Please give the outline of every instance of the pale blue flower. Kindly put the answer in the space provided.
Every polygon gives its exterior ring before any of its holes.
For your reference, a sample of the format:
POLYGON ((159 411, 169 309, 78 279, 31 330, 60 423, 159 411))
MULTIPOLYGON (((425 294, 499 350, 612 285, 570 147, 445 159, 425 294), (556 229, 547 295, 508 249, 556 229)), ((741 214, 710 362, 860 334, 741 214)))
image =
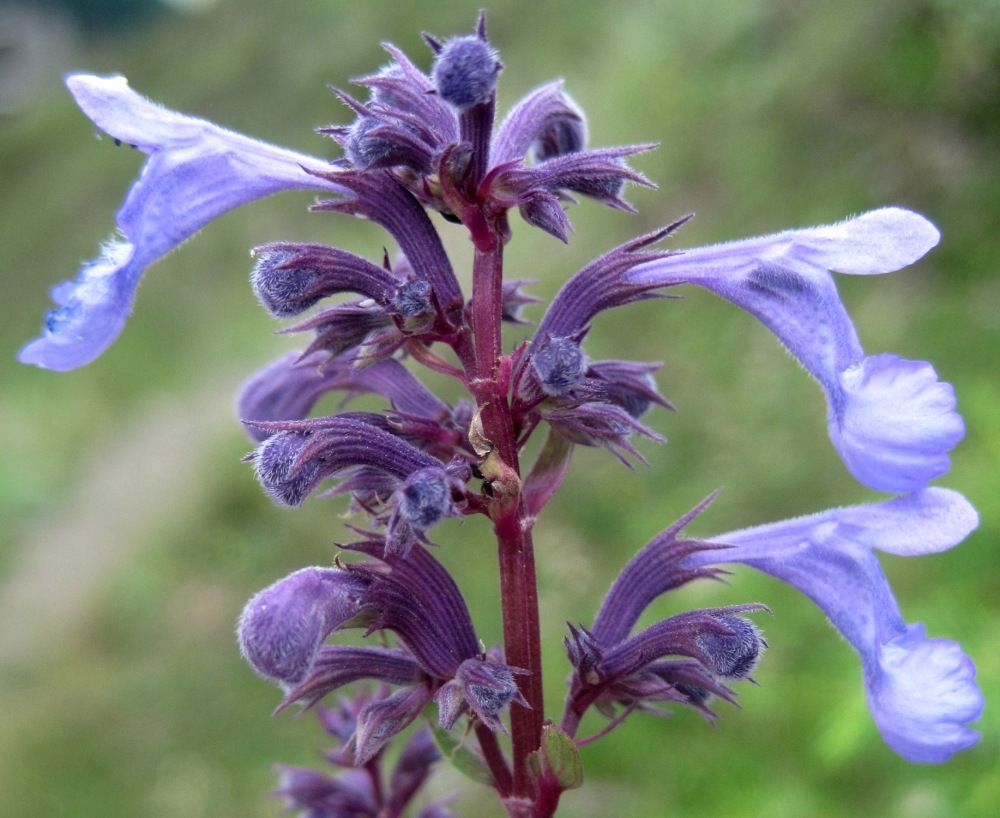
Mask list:
POLYGON ((97 358, 119 336, 130 313, 136 289, 145 268, 222 214, 234 208, 279 191, 296 188, 341 191, 339 185, 308 172, 305 168, 328 169, 328 162, 251 139, 199 119, 164 109, 130 89, 124 76, 69 75, 66 82, 78 105, 103 133, 150 156, 117 215, 118 232, 104 246, 100 257, 84 265, 76 279, 56 286, 51 294, 58 307, 48 313, 43 334, 20 350, 19 361, 64 372, 82 366, 97 358))
POLYGON ((865 356, 854 327, 838 295, 830 270, 853 275, 887 274, 912 264, 938 243, 939 231, 920 214, 889 206, 831 225, 786 231, 767 236, 683 251, 636 266, 622 277, 625 283, 636 285, 692 283, 705 288, 752 313, 773 332, 825 390, 829 407, 829 434, 850 472, 862 483, 876 490, 898 493, 919 490, 949 470, 949 451, 964 437, 964 425, 956 410, 952 385, 939 381, 930 363, 902 359, 893 355, 865 356))
POLYGON ((873 549, 897 555, 912 556, 943 551, 961 542, 978 524, 978 514, 963 496, 945 488, 930 489, 879 503, 843 508, 719 535, 711 540, 731 547, 724 550, 694 552, 683 563, 689 570, 722 563, 743 563, 792 585, 813 600, 861 657, 869 709, 884 739, 898 753, 913 762, 939 763, 978 742, 979 734, 965 725, 979 718, 984 701, 975 681, 975 666, 955 641, 926 638, 923 625, 905 623, 873 549))

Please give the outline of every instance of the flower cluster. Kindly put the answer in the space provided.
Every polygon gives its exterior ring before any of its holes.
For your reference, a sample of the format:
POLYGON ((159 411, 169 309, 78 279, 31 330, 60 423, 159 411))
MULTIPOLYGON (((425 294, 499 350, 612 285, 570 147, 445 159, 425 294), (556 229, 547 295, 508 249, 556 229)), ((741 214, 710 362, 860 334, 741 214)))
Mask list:
MULTIPOLYGON (((365 99, 338 90, 352 121, 322 129, 344 154, 333 162, 264 144, 145 101, 119 77, 70 76, 67 83, 79 105, 101 130, 150 156, 118 215, 119 236, 71 282, 58 285, 43 335, 22 349, 21 361, 65 371, 99 356, 122 331, 143 269, 223 212, 279 190, 305 187, 326 196, 312 210, 361 216, 383 226, 399 250, 374 261, 325 245, 276 242, 256 247, 250 285, 266 310, 309 338, 302 351, 270 363, 243 386, 238 409, 256 449, 248 457, 265 492, 279 504, 296 507, 326 483, 326 496, 345 494, 366 523, 329 565, 300 569, 254 595, 239 620, 238 641, 249 665, 285 690, 280 706, 312 706, 349 684, 367 679, 377 690, 318 713, 342 746, 328 757, 337 765, 365 767, 374 777, 283 768, 280 795, 308 816, 401 815, 437 758, 424 727, 411 734, 385 792, 378 767, 386 746, 425 713, 440 739, 498 791, 511 815, 552 815, 562 791, 580 784, 577 729, 591 705, 611 720, 602 736, 634 712, 679 703, 715 720, 714 700, 734 702, 736 682, 751 679, 768 643, 750 615, 769 610, 757 603, 684 612, 634 631, 652 600, 691 581, 722 578, 721 564, 747 564, 796 587, 819 606, 861 656, 869 708, 888 745, 912 762, 941 762, 978 740, 969 726, 983 708, 972 665, 959 646, 904 621, 873 551, 915 556, 953 547, 977 526, 976 512, 959 493, 928 484, 949 471, 949 454, 965 433, 952 390, 928 363, 885 354, 866 356, 830 274, 886 274, 915 263, 938 242, 938 231, 924 217, 899 207, 882 208, 833 224, 685 251, 654 249, 688 221, 686 216, 599 256, 566 281, 525 343, 504 351, 501 322, 524 323, 525 280, 503 281, 502 256, 515 207, 525 222, 565 241, 572 229, 564 207, 581 195, 626 211, 625 184, 651 185, 626 159, 651 145, 590 149, 584 114, 558 81, 536 89, 495 125, 495 85, 503 67, 481 20, 475 33, 443 41, 426 35, 435 62, 427 74, 390 44, 388 65, 357 80, 365 99), (615 580, 590 627, 572 625, 565 642, 573 672, 560 725, 544 722, 538 619, 531 536, 536 519, 560 486, 576 445, 605 447, 621 461, 642 460, 636 438, 663 439, 641 420, 653 407, 672 408, 654 382, 657 362, 591 359, 584 345, 597 315, 687 284, 703 287, 759 318, 816 379, 827 396, 830 438, 848 470, 864 485, 897 497, 696 540, 682 534, 708 500, 653 538, 615 580), (429 549, 431 531, 446 518, 480 515, 491 520, 499 547, 504 647, 485 648, 457 584, 429 549), (471 299, 463 292, 434 223, 436 217, 465 227, 475 250, 471 299), (425 387, 404 359, 451 377, 467 388, 471 400, 448 404, 425 387), (379 397, 386 409, 311 416, 328 393, 379 397), (523 473, 518 458, 540 426, 549 432, 532 469, 523 473), (344 642, 349 629, 382 636, 380 644, 344 642), (475 735, 475 744, 455 737, 460 723, 475 735), (510 759, 497 737, 511 733, 510 759)), ((418 813, 425 818, 450 814, 438 803, 418 813)))

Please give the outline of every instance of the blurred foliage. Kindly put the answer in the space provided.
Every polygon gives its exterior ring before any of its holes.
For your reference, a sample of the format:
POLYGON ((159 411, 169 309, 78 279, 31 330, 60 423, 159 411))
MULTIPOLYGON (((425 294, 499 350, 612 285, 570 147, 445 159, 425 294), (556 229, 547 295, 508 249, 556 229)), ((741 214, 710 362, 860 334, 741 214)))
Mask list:
MULTIPOLYGON (((60 87, 52 86, 24 114, 0 121, 0 248, 5 290, 0 342, 0 595, 20 582, 28 600, 0 623, 0 814, 15 816, 271 816, 280 809, 268 796, 274 762, 314 764, 322 737, 310 719, 268 718, 279 694, 242 666, 230 627, 249 594, 300 565, 329 561, 332 541, 346 537, 339 504, 313 501, 294 514, 270 506, 238 458, 249 447, 226 405, 241 378, 286 348, 246 287, 247 247, 275 239, 326 241, 376 257, 385 238, 368 224, 304 213, 310 197, 290 193, 227 216, 151 271, 127 332, 102 359, 82 371, 60 375, 19 367, 11 359, 48 307, 45 289, 93 255, 141 159, 100 141, 60 87)), ((1000 6, 993 0, 936 0, 583 4, 510 0, 491 9, 491 35, 504 57, 501 108, 538 83, 559 75, 589 115, 595 145, 659 139, 662 148, 636 161, 662 188, 632 194, 642 214, 634 218, 586 204, 572 210, 576 233, 568 248, 516 224, 509 274, 536 278, 545 297, 593 254, 694 209, 700 216, 677 240, 681 246, 834 220, 888 202, 928 213, 942 228, 943 245, 912 270, 882 278, 838 281, 868 349, 930 359, 957 390, 969 431, 945 483, 967 493, 983 514, 982 528, 956 551, 917 560, 884 560, 908 620, 929 622, 932 634, 957 638, 976 660, 987 697, 1000 701, 1000 582, 990 554, 1000 532, 1000 391, 995 354, 1000 347, 1000 285, 996 233, 1000 217, 1000 6)), ((826 437, 821 394, 754 320, 699 291, 682 300, 643 304, 601 319, 587 342, 591 355, 666 360, 661 386, 680 410, 652 421, 671 441, 664 448, 641 444, 651 465, 629 474, 602 451, 582 451, 561 495, 537 528, 549 708, 559 708, 566 666, 560 642, 566 620, 589 622, 617 568, 646 540, 717 486, 726 491, 694 528, 702 535, 872 498, 845 473, 826 437)), ((583 750, 587 784, 563 799, 566 816, 993 816, 1000 799, 1000 734, 988 708, 982 744, 943 767, 909 766, 883 745, 865 710, 857 660, 803 597, 760 576, 739 570, 728 585, 691 587, 653 605, 652 617, 694 606, 760 599, 774 608, 759 687, 743 686, 740 710, 724 707, 717 730, 687 712, 665 721, 636 715, 610 738, 583 750)), ((89 39, 81 69, 127 73, 134 87, 165 104, 296 149, 336 155, 310 128, 348 117, 324 89, 382 64, 379 40, 392 40, 426 65, 420 30, 450 35, 472 25, 477 3, 403 4, 388 2, 228 3, 196 17, 161 16, 149 27, 89 39)), ((483 639, 498 640, 493 546, 486 525, 472 520, 442 527, 440 555, 465 589, 483 639)), ((463 780, 445 772, 434 791, 462 790, 455 808, 464 816, 498 815, 463 780)), ((459 230, 441 225, 460 268, 470 255, 459 230)))

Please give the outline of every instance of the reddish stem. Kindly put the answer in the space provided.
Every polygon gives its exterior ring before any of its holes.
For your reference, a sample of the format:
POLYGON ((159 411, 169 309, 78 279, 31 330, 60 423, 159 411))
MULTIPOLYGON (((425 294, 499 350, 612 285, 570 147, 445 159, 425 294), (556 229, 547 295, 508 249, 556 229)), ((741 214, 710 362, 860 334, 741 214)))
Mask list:
MULTIPOLYGON (((515 485, 512 494, 507 490, 492 503, 491 511, 498 545, 505 659, 511 665, 528 671, 528 675, 518 676, 519 686, 530 707, 513 704, 511 715, 513 758, 513 796, 533 797, 527 766, 528 755, 540 746, 544 714, 537 589, 532 543, 519 490, 515 485)), ((498 376, 502 351, 501 330, 503 243, 497 231, 481 232, 474 234, 475 249, 471 322, 475 343, 475 372, 471 384, 479 408, 483 434, 502 463, 516 477, 519 473, 518 452, 508 397, 501 389, 498 376)))
POLYGON ((512 786, 512 775, 506 759, 493 731, 483 723, 478 722, 475 729, 485 760, 491 772, 495 787, 502 798, 506 798, 511 794, 512 786))

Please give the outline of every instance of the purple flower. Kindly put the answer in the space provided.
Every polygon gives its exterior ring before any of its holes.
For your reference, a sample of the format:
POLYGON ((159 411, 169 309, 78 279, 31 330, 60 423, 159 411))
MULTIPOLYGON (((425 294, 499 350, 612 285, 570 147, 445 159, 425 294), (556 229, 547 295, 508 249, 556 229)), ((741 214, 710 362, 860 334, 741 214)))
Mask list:
POLYGON ((19 354, 19 361, 64 372, 84 365, 98 357, 120 334, 130 313, 136 289, 145 268, 226 211, 282 190, 297 188, 342 191, 334 181, 309 173, 305 168, 319 169, 328 166, 326 161, 253 140, 210 123, 162 108, 132 91, 124 77, 101 77, 78 74, 67 77, 67 86, 86 115, 117 142, 132 145, 150 157, 116 217, 119 235, 111 237, 98 258, 84 266, 75 280, 57 285, 51 294, 58 307, 47 314, 44 334, 24 347, 19 354))
POLYGON ((361 612, 363 595, 368 583, 361 577, 338 569, 313 567, 299 570, 259 592, 246 605, 238 623, 237 634, 243 656, 260 675, 287 684, 297 684, 309 673, 321 645, 328 635, 361 612))
POLYGON ((975 666, 954 641, 926 638, 922 624, 906 624, 873 550, 909 557, 946 550, 961 542, 978 524, 976 512, 960 493, 938 487, 880 503, 836 509, 782 522, 727 533, 712 539, 727 548, 716 551, 699 550, 686 557, 683 564, 692 571, 718 563, 742 563, 783 580, 811 598, 861 656, 868 706, 884 739, 896 752, 913 762, 940 763, 977 742, 979 734, 965 725, 979 717, 984 702, 975 681, 975 666))
POLYGON ((938 380, 932 365, 887 355, 865 357, 852 322, 838 296, 830 270, 856 275, 889 273, 914 263, 939 242, 939 233, 931 223, 917 213, 889 206, 838 223, 695 249, 649 261, 623 273, 622 280, 634 286, 690 283, 704 287, 748 311, 769 327, 823 387, 829 404, 829 435, 848 468, 859 481, 876 490, 901 493, 920 489, 950 469, 949 452, 965 435, 962 420, 955 410, 953 387, 938 380))

